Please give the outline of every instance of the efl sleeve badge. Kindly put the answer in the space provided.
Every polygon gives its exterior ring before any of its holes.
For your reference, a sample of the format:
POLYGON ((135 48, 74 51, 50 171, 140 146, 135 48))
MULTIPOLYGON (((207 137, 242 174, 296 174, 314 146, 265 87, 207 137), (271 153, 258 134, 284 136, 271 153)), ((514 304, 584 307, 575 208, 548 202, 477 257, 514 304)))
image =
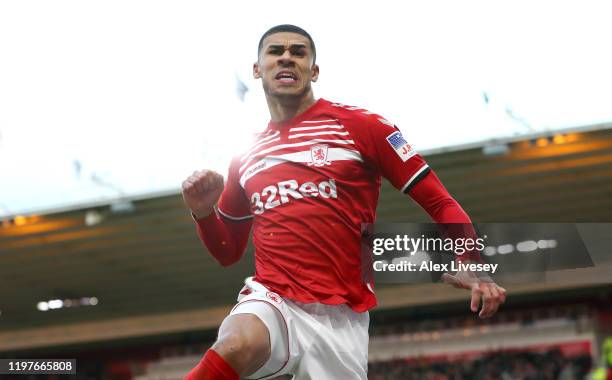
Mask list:
POLYGON ((407 141, 403 137, 400 131, 396 131, 386 137, 387 142, 388 142, 402 160, 405 162, 412 157, 417 154, 417 153, 407 141))

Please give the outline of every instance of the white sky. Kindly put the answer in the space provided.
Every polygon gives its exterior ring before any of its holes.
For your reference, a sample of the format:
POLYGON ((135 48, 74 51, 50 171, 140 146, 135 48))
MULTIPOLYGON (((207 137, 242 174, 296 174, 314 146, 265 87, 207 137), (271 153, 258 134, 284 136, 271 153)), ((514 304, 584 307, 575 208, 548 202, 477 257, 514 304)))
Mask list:
POLYGON ((322 75, 315 87, 315 96, 370 109, 397 124, 419 150, 530 132, 504 113, 507 107, 538 131, 612 120, 612 30, 610 2, 580 1, 348 1, 258 2, 150 1, 7 1, 0 2, 0 216, 118 197, 118 191, 93 183, 92 174, 132 195, 179 188, 181 181, 195 169, 212 168, 224 173, 231 157, 246 143, 249 133, 265 128, 269 115, 259 83, 250 77, 259 37, 269 26, 292 22, 308 30, 315 40, 322 75), (237 76, 250 88, 243 104, 235 94, 237 76), (74 160, 82 162, 82 177, 75 176, 74 160), (488 107, 483 100, 483 91, 490 95, 488 107))

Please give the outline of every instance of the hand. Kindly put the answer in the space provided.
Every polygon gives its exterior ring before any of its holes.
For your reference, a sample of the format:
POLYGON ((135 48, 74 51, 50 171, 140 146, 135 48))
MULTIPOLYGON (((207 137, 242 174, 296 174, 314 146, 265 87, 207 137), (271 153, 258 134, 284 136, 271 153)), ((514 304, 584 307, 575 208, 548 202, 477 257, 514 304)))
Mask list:
POLYGON ((200 219, 212 214, 214 206, 218 200, 224 188, 224 181, 222 175, 210 170, 204 170, 200 171, 196 171, 182 183, 182 191, 183 199, 188 208, 192 211, 196 218, 200 219))
POLYGON ((505 302, 506 296, 506 290, 493 282, 484 281, 480 279, 472 273, 461 271, 453 275, 446 273, 442 275, 442 280, 448 284, 458 288, 471 290, 471 308, 472 312, 477 312, 482 298, 483 302, 479 317, 484 319, 490 317, 495 314, 501 304, 505 302))

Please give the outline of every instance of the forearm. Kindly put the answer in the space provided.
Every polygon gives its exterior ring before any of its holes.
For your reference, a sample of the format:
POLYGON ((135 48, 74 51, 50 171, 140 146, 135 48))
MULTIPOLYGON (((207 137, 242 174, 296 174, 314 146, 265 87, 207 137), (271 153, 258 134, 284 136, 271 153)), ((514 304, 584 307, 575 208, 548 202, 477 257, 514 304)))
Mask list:
MULTIPOLYGON (((455 199, 449 194, 433 171, 432 171, 414 186, 409 193, 409 194, 430 216, 435 223, 444 225, 444 235, 453 239, 476 239, 477 235, 472 225, 470 218, 455 199)), ((468 260, 480 261, 480 255, 476 250, 457 256, 457 260, 468 260)))
POLYGON ((200 219, 193 218, 196 222, 196 229, 200 239, 214 258, 223 266, 228 266, 238 262, 244 253, 247 244, 252 222, 250 221, 244 221, 238 222, 226 221, 214 212, 207 217, 200 219))
POLYGON ((409 194, 430 216, 435 223, 456 223, 471 224, 471 220, 455 199, 449 194, 433 171, 430 171, 427 175, 412 188, 409 194))

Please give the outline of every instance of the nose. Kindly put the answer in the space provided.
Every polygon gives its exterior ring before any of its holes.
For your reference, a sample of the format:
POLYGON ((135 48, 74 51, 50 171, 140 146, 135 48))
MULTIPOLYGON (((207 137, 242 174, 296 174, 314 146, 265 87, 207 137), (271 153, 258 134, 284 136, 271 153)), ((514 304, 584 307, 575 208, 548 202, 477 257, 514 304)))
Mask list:
POLYGON ((292 59, 291 53, 289 49, 285 49, 282 55, 278 57, 278 63, 283 66, 292 64, 294 63, 292 59))

